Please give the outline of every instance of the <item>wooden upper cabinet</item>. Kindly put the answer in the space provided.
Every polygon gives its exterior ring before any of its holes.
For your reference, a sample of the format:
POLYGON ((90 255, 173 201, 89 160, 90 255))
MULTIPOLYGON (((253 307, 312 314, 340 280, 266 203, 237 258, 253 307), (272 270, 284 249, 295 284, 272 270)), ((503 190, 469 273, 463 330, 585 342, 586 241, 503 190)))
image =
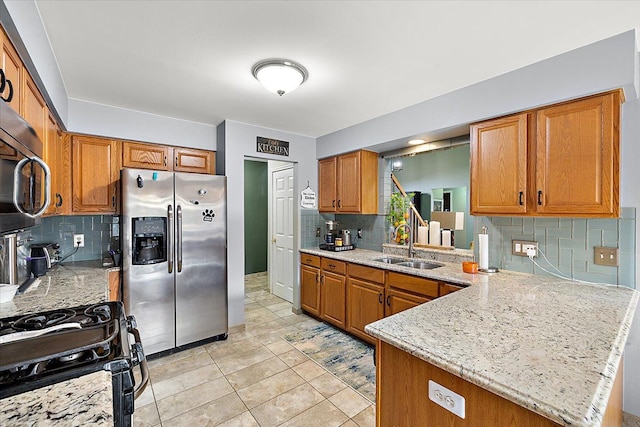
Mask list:
POLYGON ((377 214, 378 190, 378 153, 363 150, 331 158, 319 160, 319 190, 320 196, 319 211, 324 212, 372 214, 377 214))
POLYGON ((569 214, 580 214, 584 216, 619 217, 619 136, 621 93, 618 91, 538 110, 537 115, 536 164, 536 208, 539 213, 556 215, 569 214))
POLYGON ((471 174, 471 214, 491 214, 497 212, 513 214, 522 214, 527 212, 526 194, 527 188, 527 156, 528 122, 529 114, 525 113, 488 121, 471 126, 471 142, 470 146, 471 158, 470 170, 471 174))
POLYGON ((3 71, 6 79, 10 81, 10 84, 6 84, 4 89, 0 94, 4 99, 8 99, 12 87, 13 93, 11 101, 8 105, 21 115, 21 95, 23 73, 26 74, 22 62, 12 44, 6 35, 3 29, 0 28, 0 43, 1 47, 0 58, 0 67, 3 71))
POLYGON ((128 141, 123 141, 123 167, 162 170, 166 171, 171 170, 171 159, 172 155, 168 146, 152 144, 147 144, 128 141))
MULTIPOLYGON (((34 82, 27 73, 23 73, 22 97, 21 108, 21 116, 32 126, 40 140, 44 144, 46 140, 46 128, 49 117, 47 105, 34 82)), ((44 152, 47 147, 43 147, 44 152)))
POLYGON ((178 147, 173 147, 173 154, 174 159, 173 168, 174 171, 210 174, 215 174, 215 152, 211 151, 178 147))
POLYGON ((337 199, 336 193, 337 191, 336 185, 337 173, 337 158, 335 157, 319 160, 318 165, 319 181, 319 198, 318 209, 322 212, 335 212, 337 199))
POLYGON ((116 214, 118 210, 118 189, 121 158, 121 150, 120 141, 105 138, 76 135, 72 136, 72 209, 74 213, 116 214))
POLYGON ((62 197, 58 189, 61 183, 60 180, 62 173, 61 169, 58 165, 59 148, 62 143, 62 135, 55 119, 51 114, 49 114, 46 123, 45 139, 43 140, 44 146, 44 152, 43 159, 49 167, 51 172, 51 192, 50 196, 51 200, 49 206, 45 212, 45 215, 53 215, 57 214, 57 205, 63 205, 59 202, 62 197))
POLYGON ((507 117, 490 120, 471 126, 471 213, 479 215, 519 215, 585 217, 619 217, 619 160, 620 106, 623 101, 621 89, 606 93, 563 103, 507 117))

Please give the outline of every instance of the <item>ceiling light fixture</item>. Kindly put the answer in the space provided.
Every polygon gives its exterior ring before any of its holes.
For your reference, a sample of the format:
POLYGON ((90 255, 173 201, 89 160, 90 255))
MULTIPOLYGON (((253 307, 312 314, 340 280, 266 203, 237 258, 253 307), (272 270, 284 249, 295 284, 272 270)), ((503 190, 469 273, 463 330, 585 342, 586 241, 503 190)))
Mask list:
POLYGON ((308 71, 301 65, 293 61, 282 59, 268 59, 257 63, 253 66, 252 71, 253 76, 268 90, 281 96, 294 90, 308 79, 308 71))
POLYGON ((425 140, 421 139, 412 139, 408 141, 409 146, 410 145, 419 145, 425 143, 425 140))

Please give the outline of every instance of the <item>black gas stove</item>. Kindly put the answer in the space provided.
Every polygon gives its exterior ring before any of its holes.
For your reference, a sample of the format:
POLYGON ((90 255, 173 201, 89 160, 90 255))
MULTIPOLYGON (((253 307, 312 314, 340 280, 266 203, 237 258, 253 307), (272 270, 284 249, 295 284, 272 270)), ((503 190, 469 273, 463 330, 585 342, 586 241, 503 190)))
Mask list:
POLYGON ((141 394, 148 381, 148 369, 133 315, 126 318, 122 302, 106 302, 100 304, 66 308, 22 316, 0 319, 0 399, 102 370, 111 371, 112 377, 115 426, 126 426, 131 425, 135 397, 141 394), (142 372, 142 380, 136 387, 132 369, 138 365, 142 372), (130 345, 129 334, 134 336, 135 342, 130 345))

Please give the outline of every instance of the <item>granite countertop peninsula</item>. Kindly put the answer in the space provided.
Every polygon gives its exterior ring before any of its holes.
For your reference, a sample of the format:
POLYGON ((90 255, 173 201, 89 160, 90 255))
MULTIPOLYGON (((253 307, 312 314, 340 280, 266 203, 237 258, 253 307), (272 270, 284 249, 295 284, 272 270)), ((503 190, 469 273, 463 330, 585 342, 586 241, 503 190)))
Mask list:
MULTIPOLYGON (((91 426, 113 425, 113 415, 111 373, 106 371, 101 371, 27 392, 0 400, 0 425, 14 425, 91 426)), ((108 300, 108 273, 119 268, 103 268, 101 261, 84 261, 56 265, 40 278, 40 282, 37 287, 32 285, 24 294, 15 296, 11 302, 0 304, 0 318, 22 315, 56 309, 103 302, 108 300)))
POLYGON ((0 318, 8 317, 51 310, 62 307, 70 307, 95 303, 103 302, 108 300, 108 275, 111 270, 119 270, 119 267, 111 268, 102 267, 101 261, 80 261, 82 262, 67 263, 55 265, 45 275, 38 278, 40 283, 30 286, 24 294, 15 296, 11 302, 0 304, 0 318))
POLYGON ((4 399, 0 401, 0 425, 7 426, 113 426, 112 380, 110 371, 99 371, 93 373, 4 399))
POLYGON ((359 249, 343 252, 333 252, 302 248, 299 252, 465 285, 464 289, 370 324, 364 329, 371 335, 451 373, 560 424, 568 426, 600 426, 620 363, 640 294, 631 288, 583 283, 503 270, 496 274, 469 274, 462 272, 461 264, 438 261, 443 266, 432 270, 420 270, 374 261, 390 254, 359 249))

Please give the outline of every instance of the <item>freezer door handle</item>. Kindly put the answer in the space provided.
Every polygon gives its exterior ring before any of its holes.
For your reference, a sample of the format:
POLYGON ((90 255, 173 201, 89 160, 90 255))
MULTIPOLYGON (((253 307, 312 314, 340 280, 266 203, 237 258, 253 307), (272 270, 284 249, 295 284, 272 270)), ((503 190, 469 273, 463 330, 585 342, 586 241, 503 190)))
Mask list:
POLYGON ((180 205, 176 206, 177 226, 177 234, 176 238, 177 252, 177 271, 178 273, 182 271, 182 217, 183 217, 182 213, 182 209, 180 205))
POLYGON ((167 256, 168 262, 168 272, 170 275, 173 271, 173 260, 174 256, 173 241, 172 237, 173 233, 173 209, 172 205, 168 205, 167 212, 168 221, 167 232, 167 242, 168 252, 167 256))

